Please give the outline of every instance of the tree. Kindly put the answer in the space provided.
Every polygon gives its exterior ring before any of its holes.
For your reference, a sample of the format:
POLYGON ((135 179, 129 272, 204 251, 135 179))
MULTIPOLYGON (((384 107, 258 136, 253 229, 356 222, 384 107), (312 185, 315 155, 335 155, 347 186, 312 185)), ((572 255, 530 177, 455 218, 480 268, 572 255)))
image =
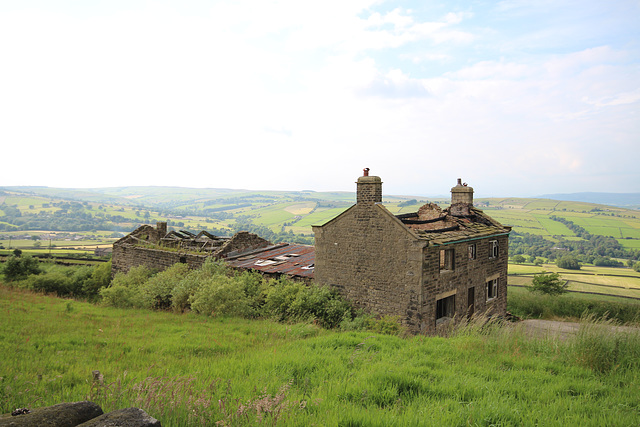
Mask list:
POLYGON ((560 295, 566 292, 567 282, 561 279, 559 273, 550 273, 542 272, 544 273, 535 274, 531 286, 527 289, 532 292, 550 295, 560 295))
POLYGON ((535 266, 541 266, 543 264, 543 260, 539 258, 535 258, 533 262, 535 266))
POLYGON ((520 264, 525 262, 525 257, 521 255, 515 255, 513 258, 513 262, 517 263, 515 264, 520 264))
POLYGON ((564 255, 556 261, 556 265, 561 268, 565 269, 578 270, 580 269, 580 265, 577 260, 576 258, 571 255, 564 255))
POLYGON ((38 274, 41 272, 38 260, 29 256, 22 257, 13 255, 7 258, 2 268, 2 272, 7 280, 11 281, 16 280, 23 279, 32 274, 38 274))

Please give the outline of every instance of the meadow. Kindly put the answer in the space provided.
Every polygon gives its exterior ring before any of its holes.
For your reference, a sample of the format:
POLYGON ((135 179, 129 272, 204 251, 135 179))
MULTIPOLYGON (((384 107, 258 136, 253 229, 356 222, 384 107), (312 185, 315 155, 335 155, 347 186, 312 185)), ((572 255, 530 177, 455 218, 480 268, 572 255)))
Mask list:
POLYGON ((472 324, 459 329, 451 338, 383 335, 370 332, 342 332, 322 329, 312 323, 285 324, 263 319, 216 318, 168 312, 104 307, 0 287, 0 414, 18 407, 45 406, 63 401, 94 400, 106 411, 131 406, 141 407, 168 426, 219 425, 334 425, 339 426, 488 425, 637 425, 640 421, 640 337, 636 332, 612 331, 608 323, 585 323, 576 337, 562 342, 554 337, 536 338, 528 336, 518 325, 472 324), (93 370, 99 370, 103 378, 93 380, 93 370))
MULTIPOLYGON (((355 194, 350 192, 324 192, 302 191, 294 192, 175 188, 167 187, 124 187, 81 190, 45 188, 17 188, 0 195, 0 231, 4 228, 6 237, 8 232, 16 232, 14 225, 2 220, 2 206, 14 207, 22 213, 23 220, 46 214, 56 217, 67 215, 83 216, 89 225, 94 222, 93 233, 103 230, 127 232, 142 224, 168 220, 170 228, 209 229, 223 235, 231 235, 240 219, 276 232, 311 235, 311 225, 323 224, 341 213, 355 202, 355 194)), ((553 241, 560 237, 579 240, 572 231, 563 224, 548 218, 553 215, 564 218, 586 229, 589 233, 615 237, 626 249, 640 249, 640 211, 590 203, 528 198, 479 198, 475 200, 477 206, 502 223, 513 227, 514 231, 536 234, 553 241)), ((389 196, 384 197, 385 206, 395 215, 415 211, 428 200, 418 200, 411 196, 389 196)), ((428 201, 440 204, 444 209, 448 204, 448 199, 436 198, 428 201)), ((5 238, 0 244, 7 246, 5 238)))
POLYGON ((521 264, 509 264, 509 284, 524 286, 530 284, 534 275, 544 272, 558 272, 562 279, 568 282, 567 290, 576 291, 632 297, 640 300, 640 273, 628 268, 600 267, 583 265, 580 270, 568 270, 560 268, 553 264, 544 264, 540 266, 521 264))

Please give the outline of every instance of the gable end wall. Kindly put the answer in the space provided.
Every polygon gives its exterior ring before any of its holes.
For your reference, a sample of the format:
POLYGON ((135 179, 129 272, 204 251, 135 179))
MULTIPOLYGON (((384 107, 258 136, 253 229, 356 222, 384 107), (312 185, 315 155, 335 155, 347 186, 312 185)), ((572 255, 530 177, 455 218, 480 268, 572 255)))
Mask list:
POLYGON ((314 277, 319 284, 329 285, 337 290, 357 307, 365 308, 373 314, 399 316, 402 323, 413 332, 419 332, 421 298, 420 294, 423 242, 416 239, 380 205, 366 204, 357 204, 334 221, 318 227, 314 227, 316 258, 314 277))

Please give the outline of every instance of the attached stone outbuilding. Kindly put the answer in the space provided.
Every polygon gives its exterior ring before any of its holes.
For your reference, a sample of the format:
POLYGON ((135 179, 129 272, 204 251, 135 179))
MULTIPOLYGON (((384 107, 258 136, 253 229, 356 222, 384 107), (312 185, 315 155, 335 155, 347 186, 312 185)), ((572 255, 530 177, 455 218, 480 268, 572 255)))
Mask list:
POLYGON ((473 206, 473 189, 460 181, 451 189, 452 205, 444 211, 434 204, 425 204, 416 213, 393 215, 382 203, 382 180, 376 176, 368 176, 368 168, 358 180, 356 204, 325 224, 313 227, 315 235, 315 282, 335 288, 356 305, 376 314, 400 316, 401 321, 413 333, 435 333, 449 325, 451 321, 478 313, 503 316, 506 312, 508 243, 510 227, 504 226, 473 206))

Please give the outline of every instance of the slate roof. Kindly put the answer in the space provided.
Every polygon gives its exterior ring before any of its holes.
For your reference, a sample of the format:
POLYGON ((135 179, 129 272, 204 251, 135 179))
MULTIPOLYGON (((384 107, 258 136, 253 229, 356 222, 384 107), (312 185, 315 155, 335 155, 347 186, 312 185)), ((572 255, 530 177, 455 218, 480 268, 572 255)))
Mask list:
POLYGON ((496 221, 479 209, 473 207, 469 207, 465 215, 452 215, 449 209, 434 212, 434 217, 426 219, 417 212, 408 214, 395 215, 406 227, 410 229, 422 240, 427 240, 434 244, 444 244, 506 234, 510 233, 511 227, 503 225, 496 221))
POLYGON ((284 274, 306 278, 313 278, 315 258, 315 250, 314 246, 305 245, 290 243, 282 243, 252 250, 236 254, 231 254, 223 259, 231 267, 249 269, 271 274, 284 274))

